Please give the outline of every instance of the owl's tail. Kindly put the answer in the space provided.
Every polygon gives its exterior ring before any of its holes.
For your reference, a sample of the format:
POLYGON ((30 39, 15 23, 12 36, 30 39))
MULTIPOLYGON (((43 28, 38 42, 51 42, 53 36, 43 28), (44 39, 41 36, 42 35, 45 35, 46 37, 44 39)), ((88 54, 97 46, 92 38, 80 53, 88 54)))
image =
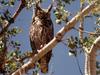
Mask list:
POLYGON ((49 66, 49 62, 52 54, 52 51, 51 51, 45 55, 39 60, 40 68, 42 73, 48 73, 49 66))
POLYGON ((42 73, 47 73, 48 71, 48 63, 46 63, 46 59, 45 61, 43 57, 40 61, 41 63, 40 64, 40 68, 42 73))

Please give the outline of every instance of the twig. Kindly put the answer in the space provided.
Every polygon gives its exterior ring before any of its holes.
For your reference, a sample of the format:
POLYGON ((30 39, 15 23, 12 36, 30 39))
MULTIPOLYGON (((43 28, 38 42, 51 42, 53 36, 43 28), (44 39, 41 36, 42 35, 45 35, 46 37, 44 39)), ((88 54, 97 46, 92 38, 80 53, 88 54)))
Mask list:
POLYGON ((86 31, 81 30, 74 27, 73 29, 74 29, 81 32, 86 33, 92 35, 97 35, 95 34, 99 35, 99 33, 92 32, 86 31))

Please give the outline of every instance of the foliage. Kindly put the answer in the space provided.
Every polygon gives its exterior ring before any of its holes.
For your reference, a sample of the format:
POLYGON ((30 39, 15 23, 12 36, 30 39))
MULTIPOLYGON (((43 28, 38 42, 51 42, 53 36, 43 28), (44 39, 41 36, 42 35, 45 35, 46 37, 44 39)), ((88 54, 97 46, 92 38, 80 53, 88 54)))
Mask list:
MULTIPOLYGON (((14 28, 10 28, 5 32, 4 36, 0 36, 0 52, 4 50, 3 49, 6 45, 7 49, 7 52, 5 58, 6 56, 6 60, 4 61, 6 61, 5 66, 5 71, 8 75, 9 72, 9 74, 13 72, 21 66, 21 63, 19 62, 17 62, 13 59, 20 57, 21 56, 21 52, 18 50, 20 50, 20 46, 21 46, 20 42, 16 41, 18 40, 13 40, 14 37, 17 37, 15 36, 22 32, 22 29, 17 27, 12 27, 14 28)), ((0 30, 2 31, 4 27, 3 24, 4 26, 4 22, 5 20, 9 22, 10 24, 14 22, 12 18, 11 19, 11 14, 9 10, 10 9, 5 8, 8 7, 13 7, 15 3, 17 0, 8 0, 10 1, 4 0, 0 0, 0 7, 3 7, 1 8, 0 9, 0 13, 1 11, 0 16, 0 30)))
POLYGON ((69 12, 64 9, 65 5, 61 2, 63 1, 58 0, 57 4, 54 9, 54 13, 56 17, 56 22, 57 24, 61 24, 62 21, 67 22, 68 22, 68 20, 69 12))
MULTIPOLYGON (((56 0, 52 3, 55 4, 56 4, 54 8, 54 13, 56 17, 56 22, 57 24, 61 24, 62 21, 67 22, 68 22, 68 17, 70 14, 71 13, 67 10, 65 10, 65 4, 70 4, 73 3, 71 2, 76 0, 57 0, 56 0)), ((35 5, 35 0, 30 0, 28 1, 26 0, 27 4, 27 6, 26 6, 28 9, 34 5, 35 5)), ((41 2, 39 3, 42 3, 46 1, 47 0, 36 0, 41 2)))
POLYGON ((4 44, 1 40, 0 42, 0 53, 2 51, 4 47, 4 44))
POLYGON ((56 17, 56 22, 57 24, 61 24, 62 21, 66 22, 64 23, 68 22, 68 16, 70 16, 70 12, 69 11, 65 9, 65 4, 70 4, 73 3, 71 2, 76 0, 58 0, 57 0, 56 2, 56 6, 54 8, 54 13, 56 17))
POLYGON ((64 1, 66 3, 70 4, 73 3, 71 2, 76 0, 63 0, 61 0, 64 1))
POLYGON ((15 2, 20 0, 0 0, 1 6, 1 7, 8 6, 14 6, 15 2))
POLYGON ((91 37, 92 36, 86 37, 85 36, 82 42, 78 37, 75 37, 71 36, 71 37, 67 39, 67 45, 69 49, 69 55, 72 55, 77 56, 77 52, 78 53, 84 52, 83 47, 84 46, 88 48, 89 50, 90 48, 93 43, 95 38, 91 37), (79 51, 81 52, 78 52, 79 51))

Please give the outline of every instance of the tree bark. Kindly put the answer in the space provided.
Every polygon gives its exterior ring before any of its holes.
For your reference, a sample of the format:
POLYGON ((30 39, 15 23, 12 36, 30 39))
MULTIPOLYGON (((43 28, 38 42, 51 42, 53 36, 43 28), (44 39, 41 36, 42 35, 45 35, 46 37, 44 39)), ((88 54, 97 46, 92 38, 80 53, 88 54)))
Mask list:
POLYGON ((99 51, 100 47, 100 35, 94 42, 92 46, 91 47, 90 51, 86 50, 87 51, 89 51, 85 53, 85 75, 96 75, 96 53, 98 49, 99 51))

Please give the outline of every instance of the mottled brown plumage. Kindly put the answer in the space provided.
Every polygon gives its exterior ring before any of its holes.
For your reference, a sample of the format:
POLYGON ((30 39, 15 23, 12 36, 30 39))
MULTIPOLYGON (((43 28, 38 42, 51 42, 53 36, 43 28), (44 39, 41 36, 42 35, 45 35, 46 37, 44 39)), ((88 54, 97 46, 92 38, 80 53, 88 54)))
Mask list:
MULTIPOLYGON (((52 7, 51 5, 48 9, 46 9, 44 10, 40 8, 40 7, 37 3, 36 5, 35 14, 33 18, 32 25, 30 27, 30 42, 33 52, 33 53, 37 53, 37 50, 39 50, 49 42, 52 40, 53 36, 53 25, 52 21, 50 17, 50 11, 52 7)), ((39 61, 41 72, 45 73, 48 72, 48 66, 52 53, 52 51, 51 51, 48 53, 39 60, 39 61)))

